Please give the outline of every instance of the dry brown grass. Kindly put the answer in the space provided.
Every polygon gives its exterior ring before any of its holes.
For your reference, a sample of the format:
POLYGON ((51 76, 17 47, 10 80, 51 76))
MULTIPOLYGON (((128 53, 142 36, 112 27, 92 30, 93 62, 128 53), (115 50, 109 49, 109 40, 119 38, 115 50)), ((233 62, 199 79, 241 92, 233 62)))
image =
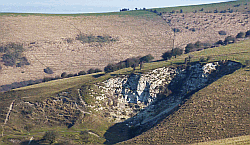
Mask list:
POLYGON ((236 35, 238 32, 250 29, 250 25, 246 22, 250 19, 244 19, 247 17, 239 13, 231 14, 224 16, 221 14, 206 14, 202 13, 196 14, 192 14, 186 13, 182 18, 182 14, 170 15, 164 15, 163 18, 166 19, 173 18, 170 27, 161 17, 157 16, 151 19, 145 17, 112 15, 108 16, 79 16, 75 17, 71 16, 37 16, 33 15, 21 16, 15 16, 1 15, 0 40, 2 45, 11 42, 16 42, 23 43, 26 50, 24 53, 31 65, 19 68, 7 67, 4 66, 0 74, 0 85, 10 84, 16 82, 39 79, 59 75, 63 72, 72 73, 76 73, 82 70, 87 70, 91 68, 102 68, 111 62, 117 62, 133 56, 152 54, 157 59, 161 59, 161 54, 173 46, 173 33, 172 28, 179 27, 181 32, 176 34, 175 46, 184 48, 187 43, 194 42, 199 40, 203 42, 216 42, 219 38, 223 40, 226 36, 219 35, 218 31, 226 29, 228 35, 236 35), (97 36, 99 35, 103 36, 108 35, 119 40, 115 42, 105 43, 87 43, 83 44, 79 41, 75 39, 80 31, 85 34, 97 36), (54 74, 50 75, 44 73, 43 68, 49 67, 53 70, 54 74), (194 27, 197 29, 194 33, 184 28, 188 24, 189 28, 194 27), (73 40, 72 43, 66 43, 69 38, 73 40), (223 20, 219 20, 222 16, 223 20), (244 23, 239 22, 244 20, 244 23))

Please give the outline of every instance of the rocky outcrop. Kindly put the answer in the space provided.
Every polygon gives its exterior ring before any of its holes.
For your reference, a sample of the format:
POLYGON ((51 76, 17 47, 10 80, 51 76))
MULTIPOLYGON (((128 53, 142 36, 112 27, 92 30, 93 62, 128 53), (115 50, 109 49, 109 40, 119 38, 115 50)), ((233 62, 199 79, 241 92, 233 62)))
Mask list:
POLYGON ((108 117, 109 117, 116 122, 120 122, 125 120, 129 121, 131 125, 144 124, 153 120, 156 121, 165 114, 170 111, 181 103, 188 93, 198 90, 204 87, 214 79, 214 74, 220 72, 220 67, 224 66, 236 70, 236 68, 239 68, 239 63, 229 61, 224 63, 220 62, 208 63, 204 65, 197 63, 185 68, 181 68, 165 67, 156 69, 144 74, 139 74, 125 75, 109 79, 103 82, 95 85, 100 89, 103 94, 96 96, 96 100, 106 102, 106 106, 100 106, 94 110, 99 111, 103 111, 109 114, 108 117), (157 99, 158 95, 164 87, 172 91, 171 95, 167 96, 167 98, 162 100, 156 104, 151 104, 157 99))

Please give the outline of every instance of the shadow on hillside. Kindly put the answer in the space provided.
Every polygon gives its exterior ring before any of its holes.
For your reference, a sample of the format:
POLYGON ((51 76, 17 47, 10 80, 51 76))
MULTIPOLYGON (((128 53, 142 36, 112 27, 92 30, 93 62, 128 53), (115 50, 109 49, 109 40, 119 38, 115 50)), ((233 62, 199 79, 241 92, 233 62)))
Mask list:
MULTIPOLYGON (((103 144, 113 144, 131 139, 132 138, 141 134, 154 127, 165 118, 173 113, 178 110, 180 106, 186 102, 193 94, 206 87, 210 84, 217 80, 225 75, 231 74, 240 68, 241 68, 241 64, 239 62, 236 66, 232 67, 227 67, 229 61, 225 63, 221 63, 219 68, 215 71, 211 73, 209 77, 208 82, 203 86, 195 90, 189 92, 184 95, 181 96, 181 100, 180 101, 176 101, 173 106, 169 106, 166 110, 168 110, 168 111, 162 114, 158 113, 159 115, 160 116, 152 120, 142 124, 141 121, 137 122, 139 121, 133 118, 135 118, 141 114, 145 110, 153 105, 156 106, 160 103, 165 101, 166 102, 175 101, 177 97, 175 96, 179 96, 181 95, 181 91, 180 90, 184 85, 190 77, 190 72, 188 71, 180 73, 176 75, 168 86, 167 88, 173 93, 171 94, 166 96, 162 98, 163 97, 158 97, 147 107, 143 110, 142 110, 133 117, 130 118, 120 123, 117 123, 109 128, 104 135, 106 142, 103 144), (184 78, 183 75, 187 75, 184 78)), ((130 76, 128 79, 129 84, 129 78, 133 78, 135 76, 130 76)), ((138 86, 138 82, 134 84, 138 86)))
POLYGON ((95 78, 98 78, 106 74, 97 74, 92 76, 95 78))
POLYGON ((41 142, 41 140, 32 140, 30 144, 29 144, 29 140, 25 141, 24 141, 19 144, 22 145, 28 145, 28 144, 31 145, 48 145, 46 144, 41 142))

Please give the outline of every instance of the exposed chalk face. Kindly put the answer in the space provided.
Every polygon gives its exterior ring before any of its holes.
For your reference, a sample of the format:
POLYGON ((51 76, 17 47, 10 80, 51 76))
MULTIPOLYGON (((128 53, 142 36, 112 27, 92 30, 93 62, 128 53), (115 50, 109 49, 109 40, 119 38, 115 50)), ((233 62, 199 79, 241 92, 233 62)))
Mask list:
MULTIPOLYGON (((225 63, 221 62, 216 62, 204 64, 197 63, 191 66, 184 69, 182 68, 170 68, 165 67, 152 70, 144 74, 130 75, 125 75, 109 79, 99 84, 103 84, 96 86, 102 91, 102 95, 96 97, 97 100, 107 101, 110 106, 106 106, 106 108, 109 112, 111 116, 115 117, 115 122, 121 122, 123 118, 133 120, 133 125, 137 124, 143 118, 143 123, 149 122, 151 119, 157 120, 158 117, 161 117, 161 114, 156 114, 156 112, 159 112, 159 108, 164 108, 160 112, 164 114, 168 112, 182 101, 186 94, 192 91, 205 87, 211 78, 210 76, 214 73, 221 73, 220 71, 225 69, 229 69, 236 70, 239 64, 234 62, 230 62, 225 63), (155 105, 151 105, 154 100, 156 100, 161 88, 167 87, 168 86, 171 91, 176 90, 173 95, 165 100, 159 104, 155 105), (140 111, 141 108, 145 111, 140 111), (133 119, 130 117, 134 115, 133 119)), ((101 108, 95 110, 105 110, 105 107, 101 108)))

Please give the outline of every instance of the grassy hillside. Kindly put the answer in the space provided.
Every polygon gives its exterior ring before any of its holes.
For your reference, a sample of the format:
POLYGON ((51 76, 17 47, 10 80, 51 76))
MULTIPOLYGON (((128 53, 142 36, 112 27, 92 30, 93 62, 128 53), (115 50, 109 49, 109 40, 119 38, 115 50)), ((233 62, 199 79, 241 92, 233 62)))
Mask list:
MULTIPOLYGON (((137 144, 158 143, 170 144, 177 143, 193 143, 244 135, 249 135, 249 107, 250 69, 246 67, 222 78, 196 93, 177 111, 162 121, 154 128, 124 143, 128 144, 139 143, 137 144)), ((34 143, 38 143, 47 130, 54 130, 58 132, 57 142, 77 143, 82 142, 80 132, 86 130, 91 130, 99 136, 90 135, 89 141, 93 143, 101 143, 105 142, 104 133, 113 124, 106 120, 97 113, 90 115, 87 114, 81 117, 77 117, 77 121, 73 127, 69 128, 63 123, 51 122, 43 124, 33 124, 30 119, 18 114, 18 108, 16 108, 11 115, 9 120, 5 126, 0 130, 4 132, 4 137, 1 137, 2 144, 8 143, 10 139, 17 139, 23 141, 29 140, 32 135, 35 139, 34 143), (28 132, 24 127, 31 124, 34 127, 28 132)), ((102 73, 57 80, 17 89, 0 94, 1 100, 1 124, 3 123, 6 115, 7 109, 13 100, 17 101, 23 101, 32 103, 36 103, 42 102, 48 105, 50 98, 56 96, 62 92, 69 92, 71 100, 76 100, 78 97, 77 89, 95 82, 100 82, 117 74, 128 74, 132 72, 132 68, 127 68, 108 74, 101 76, 102 73)), ((213 56, 210 61, 231 60, 243 63, 249 58, 250 48, 249 50, 250 39, 239 43, 221 47, 209 49, 201 51, 183 55, 168 61, 163 61, 146 63, 142 71, 137 68, 136 72, 143 72, 160 67, 174 65, 184 63, 184 59, 189 55, 194 55, 193 61, 197 61, 201 57, 213 56), (215 52, 221 55, 214 55, 215 52)), ((52 118, 53 113, 46 117, 52 118)), ((88 102, 88 97, 84 99, 88 102)))
POLYGON ((245 12, 249 11, 249 6, 250 2, 247 0, 236 0, 238 1, 233 1, 217 3, 208 4, 192 5, 188 6, 170 7, 154 9, 152 10, 157 10, 159 12, 172 12, 173 10, 176 11, 180 12, 181 8, 183 11, 183 13, 195 12, 195 10, 199 13, 208 12, 212 12, 212 13, 217 9, 219 14, 222 10, 227 10, 228 12, 228 9, 233 10, 233 12, 245 12))

